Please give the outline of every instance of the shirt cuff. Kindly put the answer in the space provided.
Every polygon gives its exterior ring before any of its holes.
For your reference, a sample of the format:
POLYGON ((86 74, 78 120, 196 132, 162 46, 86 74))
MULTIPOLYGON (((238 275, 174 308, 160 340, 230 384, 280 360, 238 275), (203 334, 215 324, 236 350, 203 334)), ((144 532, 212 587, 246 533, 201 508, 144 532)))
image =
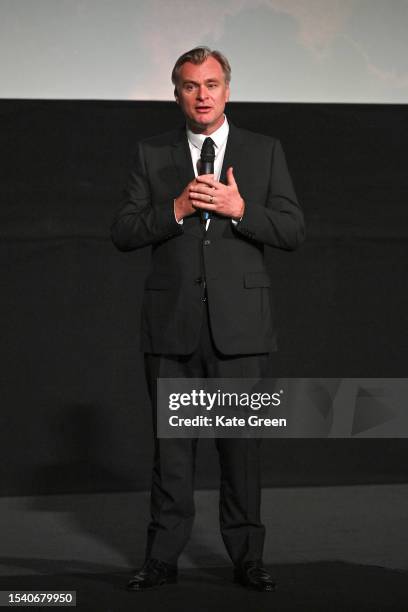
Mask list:
MULTIPOLYGON (((175 210, 174 212, 174 216, 176 221, 179 225, 183 225, 184 219, 177 220, 175 213, 175 210)), ((173 209, 174 211, 175 200, 174 198, 173 203, 173 209)))

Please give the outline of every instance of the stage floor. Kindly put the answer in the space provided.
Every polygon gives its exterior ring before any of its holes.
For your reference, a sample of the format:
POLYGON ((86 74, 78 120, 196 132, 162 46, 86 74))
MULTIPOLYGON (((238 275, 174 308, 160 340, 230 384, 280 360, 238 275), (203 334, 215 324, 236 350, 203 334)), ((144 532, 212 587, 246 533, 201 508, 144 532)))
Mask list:
POLYGON ((231 582, 231 568, 218 530, 218 491, 197 491, 196 496, 197 516, 191 540, 181 559, 179 585, 164 587, 152 593, 127 593, 123 588, 133 568, 138 567, 143 559, 149 499, 148 492, 0 498, 1 540, 0 589, 77 590, 78 610, 106 612, 121 612, 129 609, 154 610, 226 610, 297 610, 408 610, 408 484, 341 487, 316 487, 264 489, 262 509, 267 532, 264 559, 279 583, 275 594, 249 593, 231 582))

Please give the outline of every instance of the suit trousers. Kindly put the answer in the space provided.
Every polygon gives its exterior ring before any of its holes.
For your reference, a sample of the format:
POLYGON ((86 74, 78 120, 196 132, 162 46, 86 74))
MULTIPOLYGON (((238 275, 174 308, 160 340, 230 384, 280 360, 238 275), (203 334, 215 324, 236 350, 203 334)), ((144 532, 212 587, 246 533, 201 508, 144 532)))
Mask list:
MULTIPOLYGON (((198 439, 158 438, 156 427, 156 382, 158 377, 169 378, 211 377, 250 378, 271 376, 269 354, 226 356, 220 353, 215 346, 211 332, 206 299, 204 297, 203 318, 198 346, 192 354, 185 356, 145 354, 146 375, 153 411, 155 447, 151 494, 151 519, 148 529, 146 558, 156 558, 176 566, 177 561, 190 536, 195 515, 194 496, 194 480, 196 451, 198 439)), ((265 530, 260 518, 261 485, 260 476, 260 440, 252 438, 214 438, 219 457, 221 477, 220 483, 219 514, 221 535, 232 562, 237 565, 246 561, 262 559, 265 530)))

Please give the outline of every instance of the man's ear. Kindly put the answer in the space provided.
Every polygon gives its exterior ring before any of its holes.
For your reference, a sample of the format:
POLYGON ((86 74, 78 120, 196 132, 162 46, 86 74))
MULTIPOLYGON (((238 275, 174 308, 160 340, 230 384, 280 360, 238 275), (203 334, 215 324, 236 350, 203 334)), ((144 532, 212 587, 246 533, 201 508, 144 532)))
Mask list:
POLYGON ((176 103, 179 104, 179 99, 177 91, 177 90, 176 86, 174 90, 174 95, 176 103))

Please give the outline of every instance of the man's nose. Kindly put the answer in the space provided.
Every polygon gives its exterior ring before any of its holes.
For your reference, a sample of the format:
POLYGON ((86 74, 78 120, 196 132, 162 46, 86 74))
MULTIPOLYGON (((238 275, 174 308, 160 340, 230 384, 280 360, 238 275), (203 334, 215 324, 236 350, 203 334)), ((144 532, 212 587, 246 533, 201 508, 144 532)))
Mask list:
POLYGON ((197 90, 197 98, 200 100, 204 100, 208 95, 208 91, 206 87, 204 86, 199 86, 197 90))

